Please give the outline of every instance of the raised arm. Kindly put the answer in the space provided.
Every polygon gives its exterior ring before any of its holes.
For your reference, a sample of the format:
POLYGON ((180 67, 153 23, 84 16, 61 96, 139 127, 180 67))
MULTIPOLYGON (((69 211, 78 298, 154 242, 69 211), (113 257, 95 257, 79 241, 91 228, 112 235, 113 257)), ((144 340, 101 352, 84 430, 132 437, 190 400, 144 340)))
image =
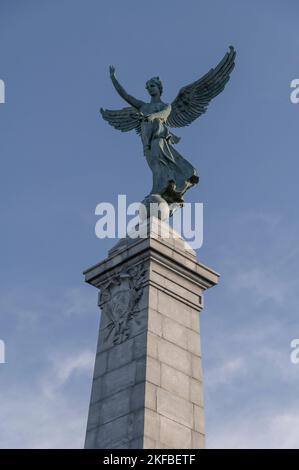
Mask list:
POLYGON ((115 68, 112 66, 109 67, 110 77, 112 82, 116 90, 121 97, 128 103, 135 108, 139 110, 142 105, 144 104, 143 101, 137 99, 127 93, 126 91, 118 81, 115 76, 115 68))

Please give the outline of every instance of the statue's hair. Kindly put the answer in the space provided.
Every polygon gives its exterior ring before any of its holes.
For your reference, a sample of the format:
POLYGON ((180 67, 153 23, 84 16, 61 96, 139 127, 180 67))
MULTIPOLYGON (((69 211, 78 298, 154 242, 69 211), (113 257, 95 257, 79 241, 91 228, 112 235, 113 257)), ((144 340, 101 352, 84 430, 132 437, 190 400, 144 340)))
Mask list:
POLYGON ((146 89, 151 81, 152 82, 159 88, 160 94, 161 96, 163 92, 163 87, 162 82, 158 76, 154 77, 153 77, 146 82, 146 89))

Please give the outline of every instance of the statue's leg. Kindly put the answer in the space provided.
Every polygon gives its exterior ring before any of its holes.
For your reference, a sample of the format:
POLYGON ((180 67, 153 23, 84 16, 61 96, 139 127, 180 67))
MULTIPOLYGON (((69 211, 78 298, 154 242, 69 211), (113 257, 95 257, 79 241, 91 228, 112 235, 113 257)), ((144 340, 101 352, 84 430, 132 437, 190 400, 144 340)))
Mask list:
POLYGON ((144 149, 149 148, 150 148, 153 132, 153 122, 151 121, 142 121, 141 126, 141 136, 144 149))

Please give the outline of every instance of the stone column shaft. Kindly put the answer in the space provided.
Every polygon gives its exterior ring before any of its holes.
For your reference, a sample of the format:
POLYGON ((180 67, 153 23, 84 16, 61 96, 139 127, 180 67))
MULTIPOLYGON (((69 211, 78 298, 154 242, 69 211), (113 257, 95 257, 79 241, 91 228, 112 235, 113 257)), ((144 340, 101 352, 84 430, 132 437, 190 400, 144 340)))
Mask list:
POLYGON ((158 232, 164 224, 153 218, 150 224, 150 232, 148 238, 123 241, 110 251, 107 259, 84 272, 86 281, 99 289, 99 305, 102 310, 85 444, 85 448, 203 448, 205 438, 203 400, 203 381, 201 363, 199 313, 203 307, 203 292, 217 283, 219 275, 209 268, 197 262, 195 252, 180 238, 163 238, 158 232))

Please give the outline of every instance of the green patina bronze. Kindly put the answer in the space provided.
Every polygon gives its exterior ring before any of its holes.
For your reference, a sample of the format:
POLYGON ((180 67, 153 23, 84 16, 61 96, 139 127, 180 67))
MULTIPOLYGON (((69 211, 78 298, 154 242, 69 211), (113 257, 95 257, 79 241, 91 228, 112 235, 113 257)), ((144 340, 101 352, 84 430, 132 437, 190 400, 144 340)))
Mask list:
POLYGON ((235 64, 235 50, 231 45, 228 51, 217 66, 199 79, 181 89, 172 104, 165 104, 161 99, 163 88, 162 83, 159 77, 154 77, 147 81, 146 88, 151 98, 149 104, 128 94, 116 78, 114 66, 110 66, 110 76, 117 93, 131 106, 118 110, 101 110, 102 117, 115 128, 123 132, 134 130, 141 136, 144 154, 153 175, 153 184, 151 192, 144 201, 158 200, 162 198, 171 207, 182 206, 184 193, 191 187, 198 183, 199 178, 195 169, 173 146, 179 142, 180 138, 170 131, 168 127, 173 128, 188 126, 196 119, 205 113, 211 100, 221 93, 229 79, 235 64))

